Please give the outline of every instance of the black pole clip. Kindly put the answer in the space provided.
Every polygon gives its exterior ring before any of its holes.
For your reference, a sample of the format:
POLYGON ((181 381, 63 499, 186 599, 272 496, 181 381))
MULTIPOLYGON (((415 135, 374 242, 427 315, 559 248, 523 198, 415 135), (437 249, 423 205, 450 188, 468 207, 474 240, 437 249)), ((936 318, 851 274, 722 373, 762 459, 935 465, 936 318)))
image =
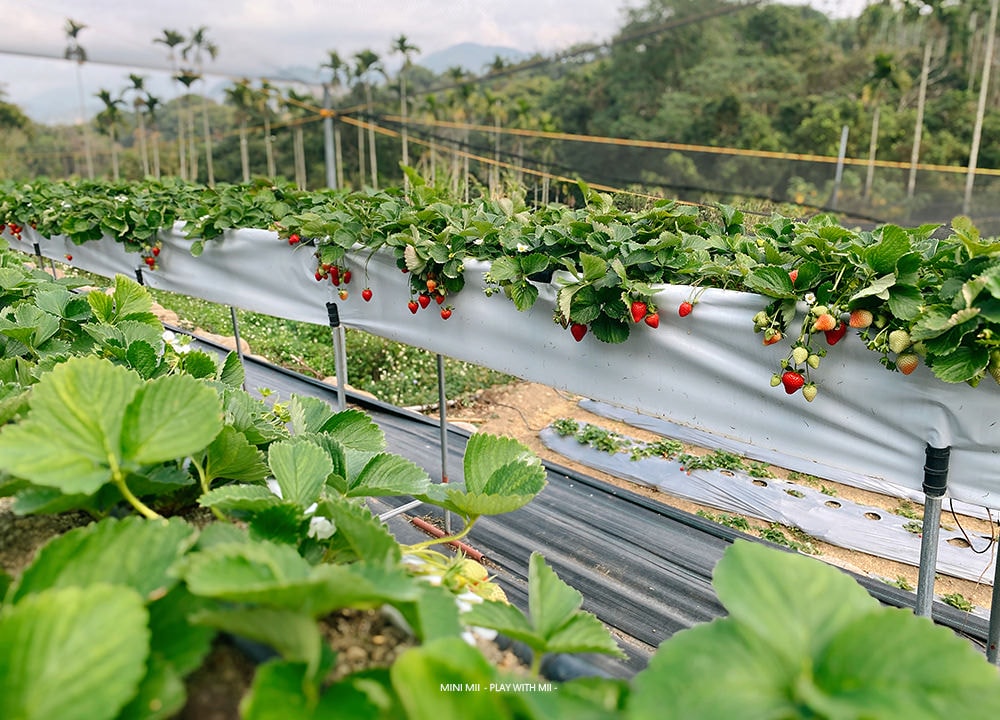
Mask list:
POLYGON ((42 257, 42 255, 39 243, 36 240, 33 244, 34 252, 36 256, 40 261, 42 257))
POLYGON ((928 497, 939 498, 944 496, 946 492, 950 453, 950 447, 938 448, 927 445, 925 451, 925 459, 923 489, 924 494, 928 497))
POLYGON ((135 267, 135 278, 139 285, 143 286, 145 285, 144 280, 143 271, 141 267, 135 267))
POLYGON ((335 329, 341 326, 341 322, 339 316, 339 309, 337 303, 329 301, 326 304, 328 315, 329 324, 331 329, 335 329))

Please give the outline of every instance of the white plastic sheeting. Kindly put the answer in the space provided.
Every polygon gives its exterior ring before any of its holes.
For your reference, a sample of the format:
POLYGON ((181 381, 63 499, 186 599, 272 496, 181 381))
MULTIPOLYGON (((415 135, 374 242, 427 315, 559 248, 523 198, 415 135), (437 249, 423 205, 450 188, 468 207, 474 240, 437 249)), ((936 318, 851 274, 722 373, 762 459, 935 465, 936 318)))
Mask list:
MULTIPOLYGON (((207 243, 200 258, 189 255, 190 243, 178 228, 164 234, 159 270, 143 273, 148 285, 272 315, 326 325, 326 301, 337 300, 343 324, 649 415, 662 417, 721 438, 781 453, 817 467, 812 473, 823 477, 822 467, 863 475, 919 491, 922 483, 925 446, 951 447, 950 497, 976 505, 1000 509, 1000 388, 989 378, 979 388, 942 383, 922 366, 909 376, 886 371, 852 332, 833 348, 815 375, 821 392, 813 404, 768 384, 787 348, 784 342, 765 348, 752 330, 752 316, 767 304, 762 296, 707 288, 691 316, 681 320, 674 311, 692 290, 683 286, 666 286, 654 298, 664 317, 658 330, 639 324, 628 341, 617 346, 599 342, 590 333, 579 343, 553 323, 556 287, 541 284, 539 300, 522 314, 505 298, 483 294, 485 264, 466 266, 467 288, 448 301, 455 306, 452 318, 443 322, 434 304, 414 316, 408 311, 409 287, 390 254, 359 252, 349 260, 354 276, 349 300, 340 302, 332 285, 313 280, 315 261, 309 247, 291 248, 271 231, 239 230, 207 243), (375 294, 370 304, 362 301, 359 291, 369 285, 375 294)), ((110 240, 76 247, 62 238, 39 239, 44 255, 61 260, 69 251, 76 266, 107 276, 117 273, 132 275, 141 261, 110 240)), ((31 253, 30 233, 20 248, 31 253)))
MULTIPOLYGON (((873 507, 862 505, 840 497, 831 497, 811 488, 774 478, 760 479, 736 471, 704 470, 682 471, 677 461, 655 458, 632 459, 625 453, 606 453, 559 434, 548 427, 540 433, 541 441, 550 449, 570 459, 606 473, 657 489, 672 496, 725 511, 797 528, 814 538, 842 547, 916 566, 920 564, 919 522, 873 507)), ((943 530, 939 538, 936 571, 950 576, 992 585, 995 557, 992 551, 976 553, 958 530, 943 530)), ((991 539, 969 534, 976 551, 990 548, 991 539)))

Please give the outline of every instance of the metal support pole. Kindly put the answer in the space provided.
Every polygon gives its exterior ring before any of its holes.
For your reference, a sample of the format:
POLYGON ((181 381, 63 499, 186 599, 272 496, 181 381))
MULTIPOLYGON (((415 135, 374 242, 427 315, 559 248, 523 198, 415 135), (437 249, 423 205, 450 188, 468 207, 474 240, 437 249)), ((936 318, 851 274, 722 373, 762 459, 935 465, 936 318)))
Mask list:
POLYGON ((1000 562, 995 561, 996 565, 991 604, 989 625, 987 637, 987 658, 990 663, 998 666, 998 645, 1000 645, 1000 612, 1000 562))
MULTIPOLYGON (((244 356, 241 345, 241 340, 238 320, 235 308, 234 306, 230 306, 231 321, 235 343, 236 351, 241 367, 245 367, 244 362, 244 356)), ((246 388, 245 379, 243 386, 244 391, 246 388)))
POLYGON ((337 382, 338 398, 338 409, 342 412, 346 410, 346 400, 347 366, 344 329, 340 322, 338 305, 332 301, 326 303, 334 348, 335 358, 335 370, 337 382))
MULTIPOLYGON (((447 431, 447 403, 445 383, 444 358, 440 353, 436 355, 438 389, 439 393, 439 421, 442 483, 448 483, 448 475, 447 456, 448 452, 447 431)), ((452 533, 450 512, 446 510, 444 516, 444 528, 447 535, 452 533)))
POLYGON ((829 204, 830 208, 836 210, 838 205, 840 188, 841 186, 846 155, 849 129, 847 125, 843 125, 842 129, 835 175, 834 185, 829 204))
POLYGON ((924 513, 922 523, 922 535, 916 604, 915 611, 917 615, 931 617, 934 592, 942 500, 946 492, 950 447, 936 448, 927 445, 925 452, 925 460, 923 489, 925 496, 924 513))
MULTIPOLYGON (((34 250, 36 257, 38 269, 45 271, 45 259, 42 255, 39 244, 37 241, 33 243, 34 250)), ((56 279, 56 270, 53 262, 51 269, 51 273, 54 279, 56 279)))
POLYGON ((323 84, 323 116, 324 152, 327 188, 337 189, 338 185, 337 180, 333 125, 333 117, 331 107, 332 99, 329 85, 323 84))

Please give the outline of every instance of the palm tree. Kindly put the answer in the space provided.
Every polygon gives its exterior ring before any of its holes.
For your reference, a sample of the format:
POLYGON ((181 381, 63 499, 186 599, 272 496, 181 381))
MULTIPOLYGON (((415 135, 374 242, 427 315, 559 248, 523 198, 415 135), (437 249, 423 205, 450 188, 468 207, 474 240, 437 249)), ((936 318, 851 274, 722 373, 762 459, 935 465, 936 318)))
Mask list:
POLYGON ((301 190, 305 190, 307 185, 307 175, 304 145, 304 136, 302 126, 302 120, 311 115, 311 111, 305 107, 315 102, 314 98, 308 95, 296 93, 293 89, 289 89, 287 96, 283 101, 283 106, 291 122, 293 141, 293 158, 296 185, 301 190))
MULTIPOLYGON (((200 26, 193 30, 189 39, 182 51, 182 57, 187 61, 189 52, 194 51, 193 59, 195 64, 195 69, 199 76, 203 78, 204 58, 206 53, 213 62, 218 56, 218 48, 216 44, 207 38, 208 27, 200 26)), ((201 97, 201 109, 205 150, 207 183, 211 187, 215 184, 212 140, 207 99, 204 92, 201 97)))
POLYGON ((123 117, 120 108, 125 102, 119 98, 112 97, 110 91, 102 88, 95 96, 104 103, 104 108, 95 118, 99 128, 110 137, 111 145, 112 177, 117 182, 120 178, 117 129, 123 117))
MULTIPOLYGON (((162 29, 162 36, 153 39, 153 44, 162 44, 168 48, 168 60, 170 64, 172 81, 176 82, 178 73, 176 48, 185 42, 184 36, 176 30, 170 29, 162 29)), ((178 111, 178 139, 179 173, 182 180, 187 178, 184 123, 184 113, 178 111)))
POLYGON ((88 26, 67 18, 64 28, 67 40, 67 46, 64 52, 65 60, 76 60, 76 76, 77 80, 81 131, 84 149, 87 174, 89 179, 94 179, 94 166, 89 134, 87 127, 82 74, 82 67, 88 58, 86 52, 79 42, 79 33, 88 26))
POLYGON ((268 178, 273 178, 277 175, 274 155, 272 131, 271 132, 272 101, 273 95, 278 91, 266 80, 262 80, 259 88, 252 92, 252 103, 254 111, 262 118, 264 131, 264 139, 267 173, 268 178))
POLYGON ((344 182, 339 123, 336 123, 331 110, 333 89, 340 87, 348 69, 346 65, 337 52, 329 50, 327 62, 320 64, 320 70, 330 70, 330 79, 323 83, 323 105, 325 113, 324 124, 327 170, 327 184, 332 187, 342 188, 344 182))
POLYGON ((254 96, 249 79, 244 78, 225 90, 225 101, 234 107, 236 118, 239 123, 239 139, 242 177, 243 183, 248 183, 250 179, 249 152, 248 147, 248 122, 253 110, 254 96))
POLYGON ((156 110, 162 104, 159 98, 146 92, 143 104, 149 119, 150 136, 152 152, 152 171, 155 178, 159 179, 161 175, 160 146, 159 140, 160 135, 156 118, 156 110))
POLYGON ((133 94, 132 105, 135 121, 135 133, 140 152, 140 159, 144 178, 150 174, 150 166, 143 109, 145 102, 146 94, 144 85, 145 77, 131 72, 128 77, 132 85, 123 91, 123 96, 127 93, 133 94))
MULTIPOLYGON (((402 162, 403 166, 409 166, 407 116, 406 75, 411 66, 411 54, 419 52, 419 48, 409 43, 407 37, 402 34, 393 40, 391 52, 401 54, 403 58, 403 64, 398 73, 398 79, 400 91, 401 129, 402 162)), ((408 183, 408 178, 404 175, 404 189, 408 183)))
POLYGON ((482 94, 487 110, 493 121, 494 131, 494 162, 490 169, 489 176, 489 190, 492 197, 497 197, 500 187, 500 167, 501 149, 500 145, 501 135, 501 124, 506 118, 506 111, 503 106, 503 97, 484 88, 482 94))
POLYGON ((355 75, 361 83, 364 91, 366 107, 366 114, 368 118, 368 132, 371 180, 373 188, 378 189, 378 178, 372 98, 371 72, 382 72, 382 68, 379 64, 379 56, 370 50, 366 49, 355 54, 354 57, 356 62, 355 75))
MULTIPOLYGON (((433 94, 426 95, 420 108, 422 116, 432 122, 439 120, 443 108, 437 96, 433 94)), ((437 154, 435 145, 429 145, 426 155, 428 166, 424 172, 432 185, 436 185, 436 162, 437 154)))
MULTIPOLYGON (((449 109, 451 109, 456 124, 466 123, 469 118, 469 108, 474 89, 472 85, 468 80, 468 75, 465 69, 459 66, 453 66, 447 70, 447 76, 456 86, 453 91, 448 94, 447 100, 449 109)), ((467 152, 459 152, 459 146, 468 146, 469 131, 467 126, 463 131, 456 128, 455 152, 453 158, 453 192, 458 193, 461 186, 463 197, 468 198, 469 190, 469 158, 467 152)))
POLYGON ((201 75, 191 68, 182 68, 173 78, 183 86, 185 90, 182 100, 181 114, 184 118, 180 121, 182 126, 186 123, 185 135, 187 142, 186 154, 188 163, 186 179, 193 181, 197 180, 198 168, 198 162, 195 142, 194 113, 191 104, 191 86, 200 79, 201 75))

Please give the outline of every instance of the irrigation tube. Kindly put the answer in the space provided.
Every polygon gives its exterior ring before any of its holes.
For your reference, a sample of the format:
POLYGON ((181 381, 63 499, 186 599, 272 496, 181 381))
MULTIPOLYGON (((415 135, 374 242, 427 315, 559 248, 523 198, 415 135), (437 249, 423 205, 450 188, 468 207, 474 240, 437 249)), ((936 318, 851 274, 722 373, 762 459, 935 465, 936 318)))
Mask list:
POLYGON ((942 501, 946 491, 950 451, 950 447, 936 448, 927 444, 925 451, 925 459, 923 489, 925 496, 924 513, 922 523, 922 539, 920 553, 917 594, 915 610, 917 615, 931 617, 934 594, 934 587, 942 501))
POLYGON ((334 348, 335 358, 335 369, 337 384, 338 408, 341 412, 346 410, 347 361, 346 356, 344 328, 340 321, 339 312, 337 304, 331 301, 326 303, 327 310, 334 348))

